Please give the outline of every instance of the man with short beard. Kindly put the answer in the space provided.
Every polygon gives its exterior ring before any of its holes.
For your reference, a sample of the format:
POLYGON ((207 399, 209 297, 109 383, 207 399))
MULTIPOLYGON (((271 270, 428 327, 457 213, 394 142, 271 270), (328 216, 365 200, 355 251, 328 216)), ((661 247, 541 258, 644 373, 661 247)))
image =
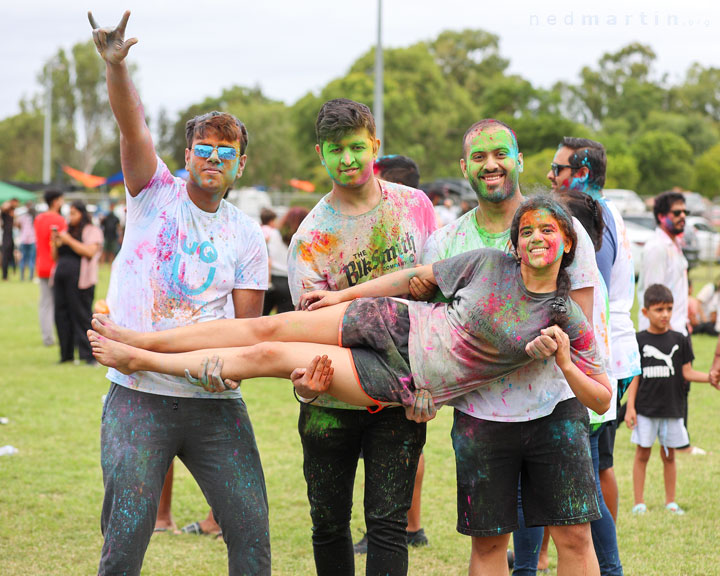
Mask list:
MULTIPOLYGON (((551 529, 560 553, 560 568, 571 573, 599 574, 588 522, 598 517, 593 493, 595 489, 589 450, 576 462, 567 446, 550 446, 554 458, 582 469, 582 473, 573 479, 579 498, 570 509, 584 500, 587 510, 545 509, 542 484, 548 483, 547 491, 558 490, 563 482, 550 472, 550 466, 537 466, 532 447, 521 453, 502 442, 481 441, 509 426, 514 432, 545 417, 565 422, 584 417, 585 408, 580 405, 554 362, 546 360, 556 351, 555 343, 543 337, 531 353, 536 360, 503 380, 451 402, 455 409, 452 437, 456 456, 457 478, 458 531, 472 537, 469 574, 504 573, 507 569, 506 549, 510 534, 517 526, 518 474, 523 474, 523 494, 527 520, 536 525, 555 524, 551 529), (504 460, 511 463, 505 469, 497 463, 504 460)), ((489 247, 510 252, 510 227, 514 213, 523 200, 519 185, 523 160, 513 131, 505 123, 486 118, 470 127, 463 138, 462 172, 477 194, 479 206, 432 234, 423 251, 422 263, 427 264, 478 248, 489 247)), ((582 307, 586 316, 592 318, 593 287, 598 273, 592 243, 582 226, 574 219, 578 242, 575 260, 569 268, 573 299, 582 307)), ((419 293, 427 288, 416 282, 414 289, 419 293)), ((577 438, 582 444, 588 439, 577 438)))

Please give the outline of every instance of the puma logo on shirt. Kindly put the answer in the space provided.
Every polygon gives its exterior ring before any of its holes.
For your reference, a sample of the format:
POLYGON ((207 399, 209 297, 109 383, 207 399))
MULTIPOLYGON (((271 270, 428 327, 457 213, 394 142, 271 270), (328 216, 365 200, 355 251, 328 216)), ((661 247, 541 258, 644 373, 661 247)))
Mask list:
POLYGON ((675 352, 679 349, 679 345, 674 345, 669 354, 665 354, 655 347, 646 343, 642 348, 643 358, 652 358, 663 361, 667 366, 647 366, 643 367, 643 378, 666 378, 676 373, 672 362, 672 358, 675 352))

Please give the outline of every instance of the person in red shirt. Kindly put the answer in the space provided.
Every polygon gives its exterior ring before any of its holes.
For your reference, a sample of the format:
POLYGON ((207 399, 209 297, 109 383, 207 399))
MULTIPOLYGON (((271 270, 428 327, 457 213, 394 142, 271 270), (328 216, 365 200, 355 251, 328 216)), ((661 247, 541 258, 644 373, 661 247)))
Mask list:
POLYGON ((53 229, 63 233, 67 228, 67 223, 60 213, 64 200, 63 192, 56 189, 47 189, 44 194, 44 199, 48 207, 47 211, 40 214, 35 218, 34 225, 36 237, 36 260, 37 274, 40 284, 39 319, 44 346, 51 346, 55 344, 54 321, 54 300, 50 280, 56 262, 52 257, 50 240, 53 229))

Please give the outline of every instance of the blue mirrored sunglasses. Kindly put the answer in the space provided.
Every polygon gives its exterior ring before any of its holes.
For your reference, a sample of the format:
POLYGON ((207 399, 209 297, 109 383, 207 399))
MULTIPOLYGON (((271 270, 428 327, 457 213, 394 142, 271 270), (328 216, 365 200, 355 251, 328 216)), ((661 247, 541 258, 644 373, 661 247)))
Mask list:
POLYGON ((237 149, 227 146, 217 146, 215 147, 208 145, 199 144, 194 146, 193 151, 194 151, 194 155, 200 158, 209 158, 212 154, 213 150, 217 150, 218 158, 222 160, 231 160, 237 158, 237 149))

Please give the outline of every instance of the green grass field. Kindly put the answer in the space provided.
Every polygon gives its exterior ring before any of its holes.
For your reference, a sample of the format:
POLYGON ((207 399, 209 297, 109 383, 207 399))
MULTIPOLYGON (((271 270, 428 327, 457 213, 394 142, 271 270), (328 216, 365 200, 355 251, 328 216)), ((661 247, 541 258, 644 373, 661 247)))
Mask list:
MULTIPOLYGON (((0 575, 94 575, 102 543, 99 522, 103 490, 99 456, 100 399, 108 387, 104 369, 81 366, 56 365, 58 349, 42 347, 36 313, 39 286, 14 280, 0 285, 0 416, 8 417, 11 423, 0 426, 0 446, 9 444, 19 448, 19 454, 0 457, 0 575)), ((678 501, 688 514, 673 518, 663 510, 662 466, 656 448, 648 468, 646 495, 649 511, 645 517, 633 517, 631 479, 634 450, 625 425, 617 433, 615 466, 620 488, 619 544, 626 575, 707 575, 720 573, 720 553, 715 539, 720 533, 720 500, 716 487, 720 472, 720 393, 704 384, 694 384, 690 398, 690 431, 693 443, 708 450, 707 457, 678 455, 678 501)), ((310 537, 310 522, 301 465, 301 448, 296 429, 297 407, 288 381, 256 380, 243 383, 243 390, 255 429, 268 485, 274 575, 302 575, 314 573, 310 537)), ((431 546, 410 552, 410 575, 466 575, 470 541, 455 531, 455 484, 454 461, 449 435, 452 411, 444 408, 428 428, 422 520, 431 546)), ((146 553, 143 575, 201 575, 226 573, 226 554, 223 542, 204 537, 161 534, 154 536, 146 553)), ((176 465, 173 511, 179 526, 204 518, 208 510, 202 494, 182 464, 176 465)), ((708 370, 714 351, 715 338, 695 337, 696 369, 708 370)), ((362 534, 362 463, 356 484, 355 514, 352 525, 355 538, 362 534)), ((97 295, 104 295, 110 269, 104 267, 97 295)), ((357 574, 364 574, 364 559, 358 557, 357 574)))

